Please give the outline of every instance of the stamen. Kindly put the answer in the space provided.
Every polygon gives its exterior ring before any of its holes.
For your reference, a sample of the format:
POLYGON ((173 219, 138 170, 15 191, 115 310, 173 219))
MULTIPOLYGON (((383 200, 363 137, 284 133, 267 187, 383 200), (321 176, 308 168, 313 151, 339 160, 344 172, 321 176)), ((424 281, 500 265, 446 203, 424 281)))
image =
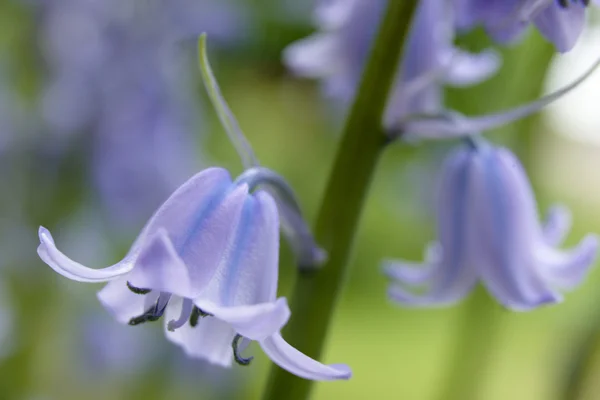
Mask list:
POLYGON ((212 314, 207 313, 202 310, 196 306, 193 306, 190 317, 189 322, 190 320, 190 325, 193 327, 197 326, 198 323, 200 318, 203 318, 207 316, 212 316, 212 314))
POLYGON ((158 321, 163 315, 171 295, 167 293, 161 293, 155 305, 139 316, 131 318, 128 324, 134 326, 147 322, 158 321))
POLYGON ((242 335, 236 334, 232 342, 233 353, 235 362, 239 364, 239 365, 246 366, 250 364, 254 357, 252 356, 245 358, 240 355, 239 345, 239 341, 244 338, 243 337, 242 335))
POLYGON ((160 312, 162 317, 162 315, 171 297, 171 294, 166 292, 161 292, 156 305, 157 310, 161 310, 160 312))
POLYGON ((126 283, 129 290, 136 294, 143 295, 150 293, 152 291, 151 289, 139 288, 138 288, 134 286, 128 281, 126 283))
POLYGON ((568 8, 568 4, 569 0, 557 0, 558 4, 561 8, 566 9, 568 8))
POLYGON ((190 318, 192 312, 193 304, 191 299, 185 298, 183 302, 179 319, 169 321, 167 325, 167 329, 171 332, 179 328, 185 324, 190 318))
POLYGON ((127 323, 131 326, 135 326, 146 322, 158 321, 156 320, 160 319, 161 315, 155 315, 155 312, 154 308, 152 308, 148 310, 143 314, 139 316, 131 318, 129 322, 127 323))

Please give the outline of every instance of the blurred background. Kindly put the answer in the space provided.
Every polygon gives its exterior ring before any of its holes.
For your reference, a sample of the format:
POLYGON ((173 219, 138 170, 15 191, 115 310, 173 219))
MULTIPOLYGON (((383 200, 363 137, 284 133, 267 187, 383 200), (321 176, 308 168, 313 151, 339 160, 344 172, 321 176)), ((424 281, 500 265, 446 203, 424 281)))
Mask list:
MULTIPOLYGON (((245 351, 257 357, 250 367, 222 368, 184 357, 183 351, 163 338, 161 322, 132 327, 115 323, 94 297, 101 286, 77 284, 56 274, 36 256, 38 225, 50 228, 60 248, 83 264, 102 267, 121 259, 148 217, 175 188, 195 172, 209 165, 226 166, 235 176, 243 169, 206 99, 196 66, 196 35, 208 31, 211 62, 224 93, 263 164, 283 174, 294 186, 309 219, 313 221, 336 149, 342 114, 337 106, 323 98, 318 82, 294 78, 281 63, 281 52, 288 44, 313 32, 312 0, 1 0, 0 5, 0 399, 259 399, 270 364, 257 345, 245 351)), ((378 266, 383 257, 420 259, 425 244, 436 236, 432 210, 435 176, 449 144, 420 146, 398 145, 389 148, 378 171, 362 223, 350 278, 329 339, 325 362, 345 362, 353 368, 354 376, 349 382, 318 383, 314 398, 440 399, 440 389, 450 384, 477 386, 477 399, 562 399, 573 375, 584 368, 600 376, 600 365, 580 356, 594 354, 600 323, 600 272, 595 269, 582 287, 567 296, 566 303, 523 314, 504 311, 481 288, 460 306, 441 310, 407 310, 386 300, 386 282, 378 266)), ((511 147, 523 160, 537 192, 541 213, 557 201, 571 207, 575 225, 567 244, 576 243, 586 231, 600 232, 600 73, 542 114, 492 133, 490 139, 511 147)), ((496 77, 474 88, 447 90, 449 104, 466 114, 481 114, 519 104, 571 82, 598 57, 600 30, 591 26, 571 54, 556 56, 553 48, 532 31, 519 45, 501 49, 505 65, 496 77)), ((288 295, 295 271, 289 248, 282 249, 280 295, 288 295)), ((484 34, 478 31, 459 39, 464 47, 478 49, 490 44, 484 34)), ((591 398, 600 398, 600 388, 590 388, 591 398)))

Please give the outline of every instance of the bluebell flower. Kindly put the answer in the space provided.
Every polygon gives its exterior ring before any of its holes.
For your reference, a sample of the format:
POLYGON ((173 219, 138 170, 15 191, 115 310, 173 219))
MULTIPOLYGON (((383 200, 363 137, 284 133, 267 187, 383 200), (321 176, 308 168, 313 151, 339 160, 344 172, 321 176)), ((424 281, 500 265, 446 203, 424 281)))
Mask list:
POLYGON ((40 228, 38 254, 54 270, 71 279, 84 282, 109 282, 98 294, 99 300, 119 322, 135 325, 165 317, 166 337, 184 349, 189 356, 201 358, 222 366, 230 366, 233 359, 242 364, 250 362, 240 354, 244 341, 257 341, 272 360, 283 368, 303 378, 317 380, 348 379, 351 374, 347 366, 339 365, 324 365, 304 355, 286 343, 279 332, 291 314, 285 298, 277 298, 279 238, 279 213, 274 197, 261 189, 250 194, 248 183, 232 182, 228 172, 219 168, 210 168, 197 174, 178 189, 156 212, 146 225, 123 260, 106 269, 90 269, 72 260, 58 250, 48 229, 40 228))
MULTIPOLYGON (((512 42, 521 36, 529 24, 534 24, 543 36, 554 44, 558 51, 563 52, 569 51, 575 44, 585 25, 585 12, 591 0, 456 0, 457 13, 459 17, 458 25, 465 30, 479 24, 483 25, 491 36, 500 43, 512 42)), ((599 0, 592 0, 596 4, 600 4, 599 0)))
POLYGON ((546 304, 556 303, 562 300, 561 290, 572 289, 580 283, 596 259, 598 247, 598 236, 589 233, 574 249, 564 251, 557 248, 567 234, 570 222, 568 212, 563 208, 553 208, 545 224, 539 224, 534 196, 524 170, 516 157, 509 150, 483 143, 468 147, 463 147, 451 154, 445 162, 439 184, 437 211, 438 240, 428 247, 423 265, 402 261, 387 262, 385 270, 393 282, 389 289, 389 296, 399 303, 410 306, 441 306, 453 304, 465 297, 479 281, 502 305, 512 310, 525 311, 546 304))
MULTIPOLYGON (((441 110, 442 85, 447 84, 460 86, 476 84, 494 74, 499 65, 499 57, 491 50, 476 55, 464 52, 454 46, 454 21, 451 5, 442 0, 421 0, 412 24, 392 96, 385 119, 386 124, 391 124, 407 114, 435 112, 441 110)), ((319 3, 315 13, 320 32, 289 46, 284 53, 284 60, 294 73, 301 76, 324 79, 325 94, 345 102, 351 101, 357 86, 388 0, 331 0, 319 3)))

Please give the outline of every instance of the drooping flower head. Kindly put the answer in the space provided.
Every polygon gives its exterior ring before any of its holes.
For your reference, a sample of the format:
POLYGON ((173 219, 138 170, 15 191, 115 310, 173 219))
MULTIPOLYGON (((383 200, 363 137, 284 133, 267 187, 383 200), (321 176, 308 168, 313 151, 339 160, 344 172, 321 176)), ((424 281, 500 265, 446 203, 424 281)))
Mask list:
MULTIPOLYGON (((466 53, 454 47, 454 22, 452 10, 449 3, 443 0, 422 0, 419 4, 411 26, 391 101, 385 119, 387 123, 392 123, 408 114, 439 111, 441 107, 441 84, 462 85, 475 84, 485 79, 495 72, 499 64, 499 59, 494 52, 484 52, 478 55, 466 53)), ((351 100, 357 87, 377 30, 388 0, 329 0, 318 3, 315 15, 321 32, 291 45, 284 54, 285 60, 293 72, 301 76, 324 79, 325 93, 346 103, 351 100)))
POLYGON ((573 288, 579 284, 596 259, 598 247, 598 236, 589 234, 572 250, 564 251, 557 248, 569 231, 569 212, 563 208, 553 208, 545 224, 539 224, 535 199, 524 170, 516 157, 507 149, 493 147, 485 142, 462 147, 450 155, 444 165, 439 185, 437 213, 438 240, 428 248, 423 265, 403 261, 387 263, 386 270, 393 282, 389 290, 390 297, 399 303, 411 306, 435 306, 450 305, 464 298, 479 281, 501 304, 510 309, 521 311, 529 310, 544 304, 556 303, 562 300, 561 290, 573 288), (408 288, 421 288, 421 293, 408 288))
POLYGON ((211 168, 198 173, 173 193, 148 222, 123 260, 106 269, 90 269, 70 259, 58 250, 48 230, 40 228, 38 254, 51 268, 71 279, 86 282, 109 282, 98 294, 100 301, 120 322, 135 325, 160 319, 164 314, 167 338, 183 347, 188 355, 205 359, 215 364, 229 366, 233 360, 245 365, 251 361, 240 356, 241 347, 249 341, 257 341, 274 362, 290 372, 306 379, 321 380, 348 379, 352 372, 344 365, 324 365, 304 355, 285 342, 279 332, 291 314, 285 298, 277 298, 280 215, 292 232, 288 237, 297 242, 301 260, 310 260, 310 264, 318 263, 320 256, 302 218, 289 188, 282 178, 259 167, 253 153, 222 96, 210 68, 205 51, 205 35, 200 40, 200 65, 209 94, 228 133, 249 169, 234 182, 223 168, 211 168), (255 189, 263 186, 270 188, 270 192, 255 189))
POLYGON ((165 317, 166 336, 182 347, 188 355, 203 358, 218 365, 229 366, 234 359, 241 363, 247 362, 236 349, 241 338, 258 341, 263 349, 275 363, 301 377, 319 380, 349 378, 348 367, 325 366, 301 354, 284 341, 279 332, 288 319, 290 311, 284 298, 276 298, 278 273, 279 217, 275 200, 265 191, 249 192, 248 184, 232 182, 227 172, 219 168, 211 168, 197 174, 176 191, 158 210, 146 225, 123 260, 106 269, 90 269, 70 259, 56 248, 54 241, 48 230, 40 227, 38 254, 49 266, 70 279, 85 282, 109 282, 98 294, 99 300, 119 322, 135 325, 165 317))
MULTIPOLYGON (((590 4, 590 0, 455 0, 459 19, 459 26, 464 29, 469 29, 476 25, 482 24, 491 36, 500 43, 512 42, 519 38, 530 24, 534 24, 543 36, 554 44, 558 51, 565 52, 573 48, 584 27, 586 9, 590 4)), ((599 0, 592 0, 596 4, 600 4, 599 0)))

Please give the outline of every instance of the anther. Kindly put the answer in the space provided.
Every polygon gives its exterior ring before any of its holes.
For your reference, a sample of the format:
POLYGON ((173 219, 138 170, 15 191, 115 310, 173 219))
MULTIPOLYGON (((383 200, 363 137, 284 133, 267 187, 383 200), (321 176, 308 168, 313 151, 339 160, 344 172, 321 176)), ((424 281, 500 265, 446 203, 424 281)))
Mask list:
POLYGON ((147 294, 151 292, 151 289, 140 288, 133 286, 128 280, 127 283, 126 283, 129 290, 136 294, 143 295, 147 294))
POLYGON ((161 308, 159 308, 159 301, 157 301, 155 305, 146 311, 146 312, 139 316, 131 318, 128 324, 131 326, 135 326, 147 322, 151 322, 159 320, 163 315, 166 308, 166 304, 161 308))
POLYGON ((557 0, 559 6, 564 9, 568 8, 568 6, 569 0, 557 0))
POLYGON ((203 318, 207 316, 212 316, 212 314, 207 313, 202 310, 196 306, 194 306, 191 313, 189 323, 190 321, 190 326, 193 327, 197 326, 198 323, 200 318, 203 318))
POLYGON ((232 342, 233 353, 235 362, 239 364, 239 365, 246 366, 250 364, 254 357, 252 356, 245 358, 241 356, 239 348, 239 341, 244 338, 243 337, 242 335, 236 334, 232 342))

